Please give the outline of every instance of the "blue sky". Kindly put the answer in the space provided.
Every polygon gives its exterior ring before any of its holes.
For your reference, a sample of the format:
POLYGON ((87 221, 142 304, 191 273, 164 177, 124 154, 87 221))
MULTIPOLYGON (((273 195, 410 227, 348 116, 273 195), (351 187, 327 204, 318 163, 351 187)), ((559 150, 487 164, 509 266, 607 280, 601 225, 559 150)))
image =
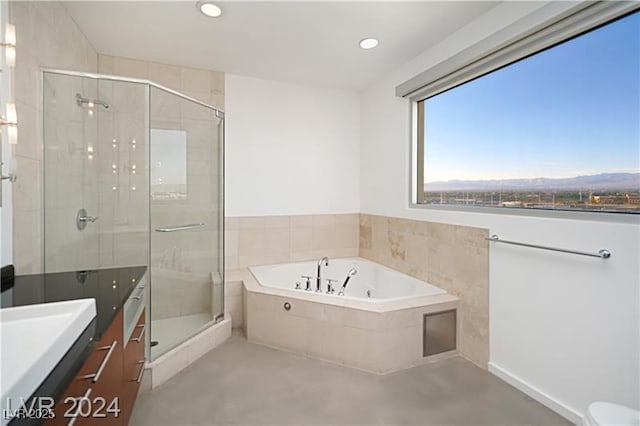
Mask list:
POLYGON ((425 112, 425 182, 459 179, 467 180, 545 177, 568 177, 606 172, 640 172, 640 11, 632 15, 536 55, 427 100, 425 112))

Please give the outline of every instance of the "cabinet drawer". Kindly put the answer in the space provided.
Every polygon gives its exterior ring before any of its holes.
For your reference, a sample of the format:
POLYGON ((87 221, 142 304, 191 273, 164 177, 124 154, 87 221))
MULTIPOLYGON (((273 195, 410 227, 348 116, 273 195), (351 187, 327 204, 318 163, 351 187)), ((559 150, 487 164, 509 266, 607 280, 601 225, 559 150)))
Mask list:
POLYGON ((121 311, 105 333, 95 345, 93 350, 68 388, 63 396, 55 407, 55 418, 45 423, 49 425, 75 425, 104 424, 115 425, 122 424, 120 413, 117 417, 112 413, 105 410, 111 405, 114 399, 118 397, 118 409, 122 404, 119 390, 123 371, 123 351, 122 332, 123 316, 121 311), (74 402, 74 398, 84 398, 83 415, 73 418, 68 415, 75 413, 80 406, 74 402))

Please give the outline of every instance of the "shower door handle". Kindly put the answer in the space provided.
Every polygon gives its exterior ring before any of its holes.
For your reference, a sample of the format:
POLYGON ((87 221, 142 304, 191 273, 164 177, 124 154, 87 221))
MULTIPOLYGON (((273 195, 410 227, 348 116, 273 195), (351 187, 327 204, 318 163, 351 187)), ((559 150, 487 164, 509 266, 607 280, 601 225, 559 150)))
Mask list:
POLYGON ((186 230, 203 227, 205 226, 205 223, 195 223, 193 224, 179 225, 175 226, 156 228, 155 231, 158 232, 173 232, 186 230))

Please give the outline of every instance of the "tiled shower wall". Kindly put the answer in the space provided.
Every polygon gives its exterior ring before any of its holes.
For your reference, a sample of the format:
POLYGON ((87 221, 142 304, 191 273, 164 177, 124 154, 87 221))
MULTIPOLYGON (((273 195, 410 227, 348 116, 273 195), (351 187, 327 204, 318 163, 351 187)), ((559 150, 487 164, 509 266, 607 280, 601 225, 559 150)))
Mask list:
POLYGON ((460 353, 479 366, 486 369, 489 355, 489 261, 488 230, 486 229, 380 216, 361 214, 359 228, 359 255, 437 286, 461 298, 458 316, 460 323, 460 353))
POLYGON ((59 2, 31 2, 11 1, 9 5, 9 21, 16 26, 18 44, 16 64, 13 83, 18 117, 18 141, 14 153, 18 167, 18 179, 14 186, 13 239, 14 249, 13 258, 17 274, 25 274, 43 272, 43 247, 44 243, 43 228, 43 158, 41 117, 43 108, 40 96, 40 67, 63 68, 80 71, 97 72, 98 54, 59 2))

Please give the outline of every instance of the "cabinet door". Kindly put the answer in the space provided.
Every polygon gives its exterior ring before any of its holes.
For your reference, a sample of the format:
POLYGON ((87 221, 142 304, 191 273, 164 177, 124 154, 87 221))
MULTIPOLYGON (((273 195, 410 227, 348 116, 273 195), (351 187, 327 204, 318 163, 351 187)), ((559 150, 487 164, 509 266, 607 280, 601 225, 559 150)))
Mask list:
POLYGON ((49 425, 118 425, 123 424, 121 411, 122 401, 121 381, 123 374, 123 320, 122 313, 119 313, 101 338, 77 375, 55 407, 55 418, 45 423, 49 425))
POLYGON ((128 424, 135 402, 145 366, 145 319, 145 311, 143 310, 138 320, 132 335, 127 343, 124 353, 124 373, 122 387, 123 391, 122 406, 122 418, 124 424, 128 424))

